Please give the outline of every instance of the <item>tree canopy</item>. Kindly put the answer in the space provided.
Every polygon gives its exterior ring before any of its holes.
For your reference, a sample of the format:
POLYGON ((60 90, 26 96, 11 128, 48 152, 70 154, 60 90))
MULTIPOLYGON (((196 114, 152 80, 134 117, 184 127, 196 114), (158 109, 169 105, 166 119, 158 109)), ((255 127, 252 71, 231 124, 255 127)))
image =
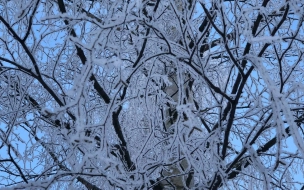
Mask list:
POLYGON ((0 0, 0 188, 19 189, 182 189, 304 189, 304 65, 303 61, 304 45, 304 2, 300 0, 205 0, 34 0, 0 0))

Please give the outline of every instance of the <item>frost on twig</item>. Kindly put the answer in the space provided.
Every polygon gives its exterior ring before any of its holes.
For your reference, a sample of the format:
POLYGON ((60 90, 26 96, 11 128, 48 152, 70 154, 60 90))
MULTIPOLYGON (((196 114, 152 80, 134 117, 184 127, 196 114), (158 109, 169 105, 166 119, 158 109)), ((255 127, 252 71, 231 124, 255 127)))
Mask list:
POLYGON ((49 1, 12 0, 0 2, 0 184, 0 188, 13 189, 169 189, 303 189, 304 134, 303 129, 304 120, 303 1, 276 1, 272 0, 252 1, 129 0, 105 0, 101 1, 65 0, 49 1))

